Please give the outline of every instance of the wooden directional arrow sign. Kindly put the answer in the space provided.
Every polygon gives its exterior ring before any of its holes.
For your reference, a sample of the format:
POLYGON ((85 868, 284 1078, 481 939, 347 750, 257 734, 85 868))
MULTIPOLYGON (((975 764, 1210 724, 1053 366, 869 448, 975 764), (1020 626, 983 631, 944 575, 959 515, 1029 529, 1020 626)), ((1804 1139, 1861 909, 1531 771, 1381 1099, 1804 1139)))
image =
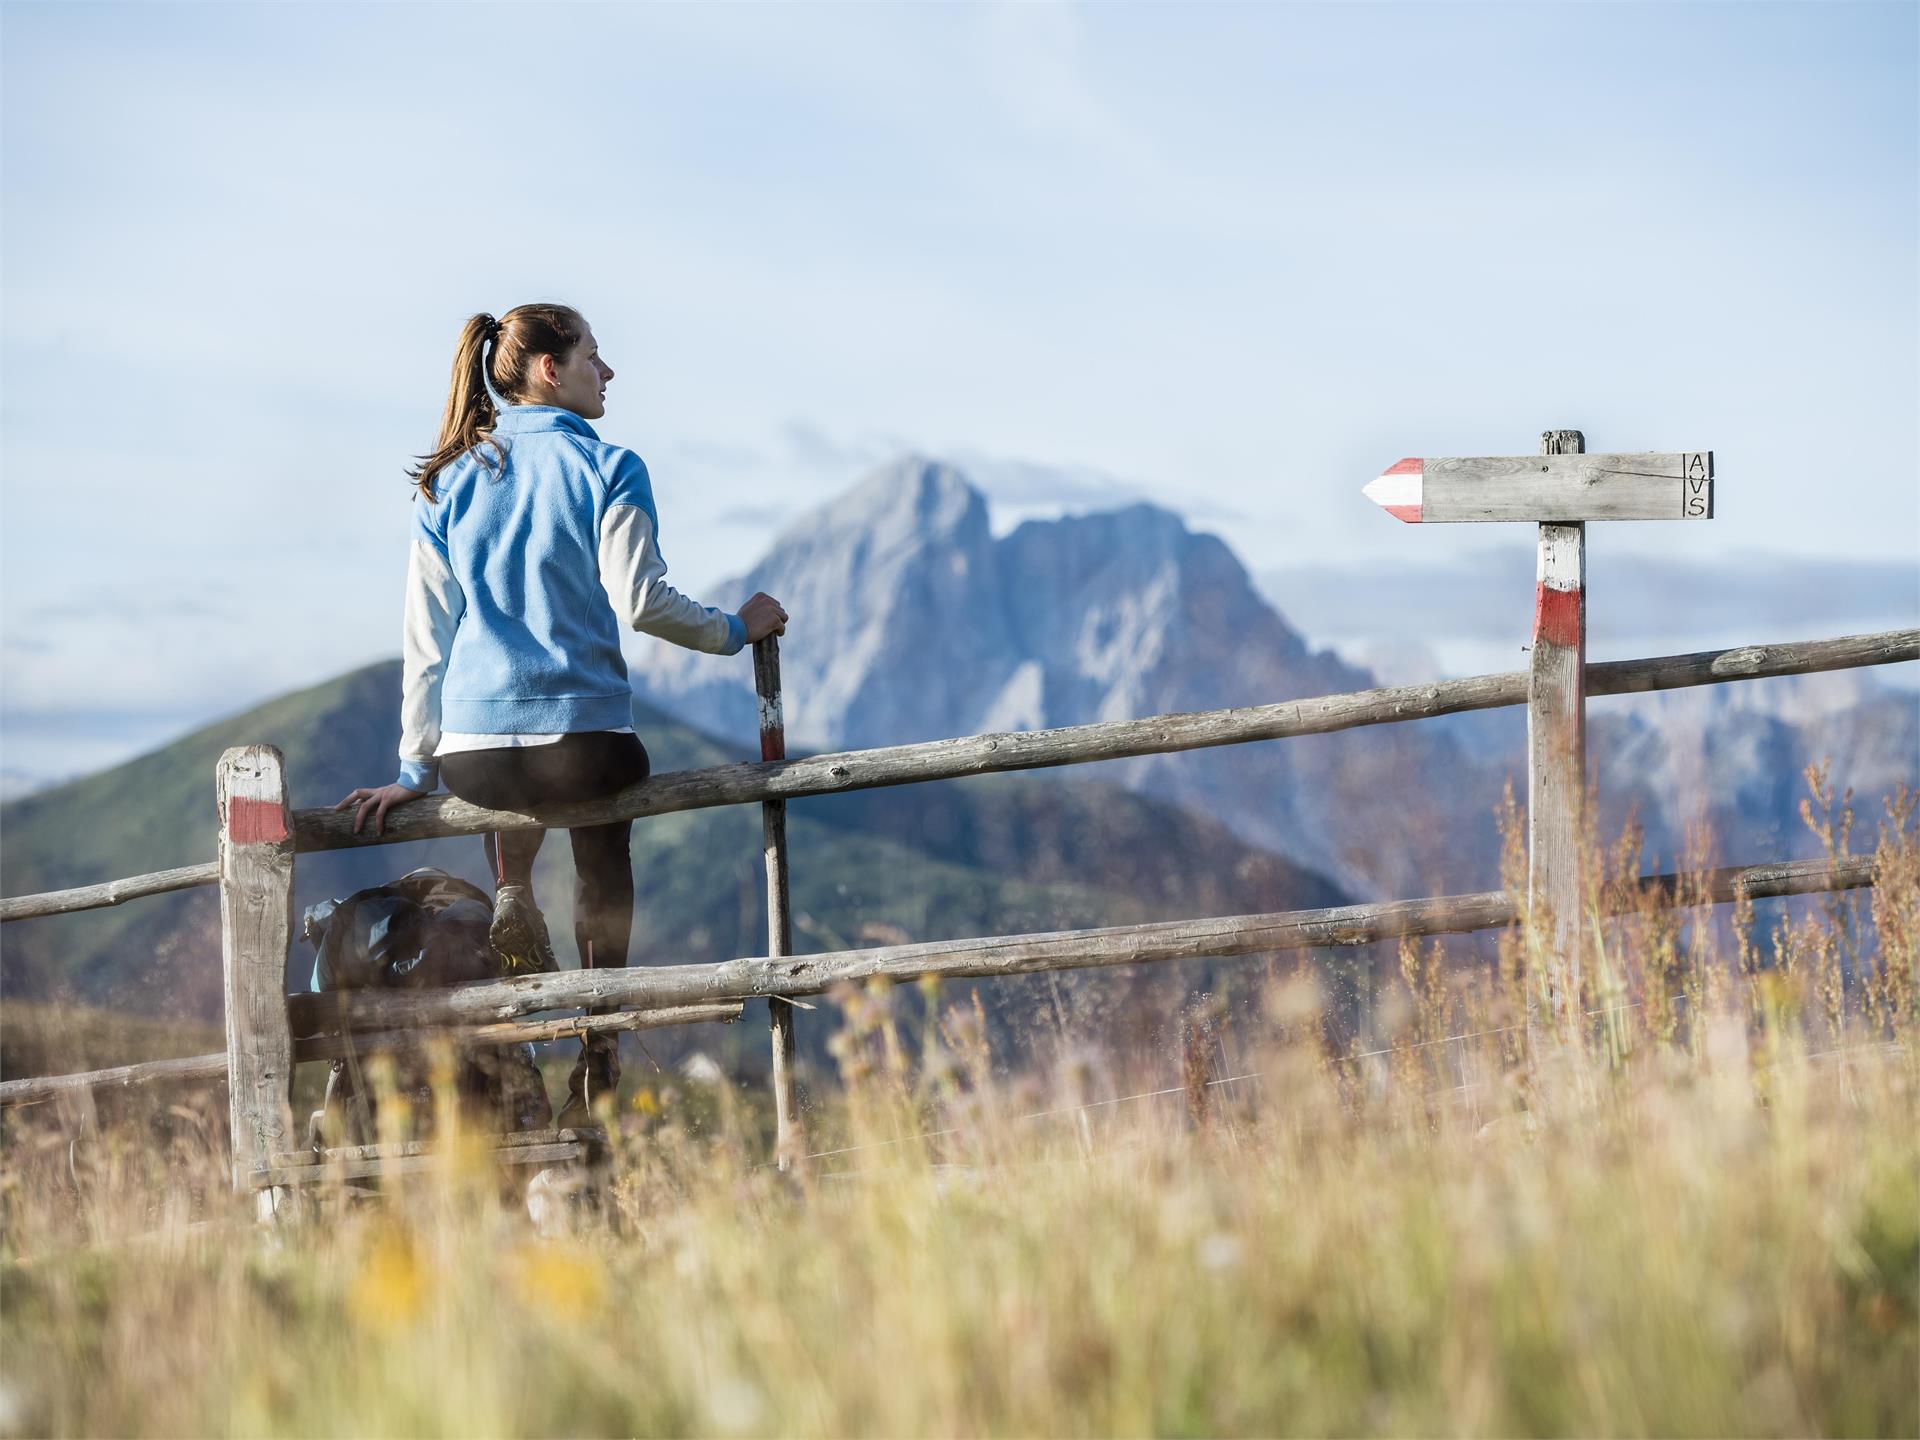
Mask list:
POLYGON ((1399 519, 1411 523, 1458 522, 1577 522, 1591 520, 1646 520, 1707 519, 1713 516, 1713 453, 1569 454, 1503 457, 1403 459, 1363 488, 1366 495, 1399 519))

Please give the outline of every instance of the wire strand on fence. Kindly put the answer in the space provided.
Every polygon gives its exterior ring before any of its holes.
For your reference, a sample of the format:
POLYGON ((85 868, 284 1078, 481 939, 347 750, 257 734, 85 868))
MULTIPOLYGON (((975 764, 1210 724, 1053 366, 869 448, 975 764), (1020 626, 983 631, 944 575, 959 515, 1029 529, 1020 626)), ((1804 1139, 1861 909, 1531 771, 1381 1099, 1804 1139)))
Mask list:
MULTIPOLYGON (((1187 1093, 1188 1086, 1176 1085, 1068 1106, 1055 1107, 1011 1117, 1014 1124, 1073 1114, 1143 1100, 1187 1093)), ((1370 1059, 1392 1054, 1409 1053, 1436 1045, 1482 1038, 1524 1030, 1525 1025, 1509 1025, 1350 1054, 1338 1058, 1344 1061, 1370 1059)), ((943 1138, 964 1132, 965 1127, 954 1126, 810 1153, 804 1159, 817 1160, 918 1141, 943 1138)), ((1805 1062, 1864 1050, 1889 1048, 1885 1043, 1875 1042, 1851 1046, 1844 1046, 1799 1057, 1805 1062)), ((1254 1071, 1203 1082, 1206 1089, 1266 1078, 1264 1072, 1254 1071)), ((1592 1018, 1643 1007, 1647 1000, 1584 1010, 1583 1017, 1592 1018)), ((1685 992, 1665 997, 1672 1003, 1688 1003, 1690 998, 1685 992)), ((1444 1093, 1453 1093, 1473 1086, 1457 1086, 1444 1093)))

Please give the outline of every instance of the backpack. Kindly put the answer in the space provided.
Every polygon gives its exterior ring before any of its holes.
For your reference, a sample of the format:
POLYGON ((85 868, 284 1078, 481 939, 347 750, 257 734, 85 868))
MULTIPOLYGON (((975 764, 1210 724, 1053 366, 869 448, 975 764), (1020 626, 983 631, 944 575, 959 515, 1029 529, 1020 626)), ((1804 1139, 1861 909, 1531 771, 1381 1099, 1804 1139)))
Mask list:
POLYGON ((499 977, 500 965, 488 937, 493 913, 490 899, 476 886, 435 867, 421 867, 391 882, 357 891, 342 900, 326 900, 310 907, 303 913, 302 936, 317 952, 310 986, 315 992, 369 988, 430 988, 499 977))
MULTIPOLYGON (((483 890, 436 867, 422 867, 390 882, 310 906, 302 915, 302 937, 317 951, 311 984, 315 992, 368 988, 429 988, 500 977, 501 966, 489 938, 493 904, 483 890)), ((462 1099, 480 1104, 503 1129, 538 1130, 551 1123, 551 1111, 531 1044, 463 1046, 456 1085, 462 1099)), ((309 1121, 309 1143, 372 1140, 373 1100, 362 1092, 356 1066, 347 1060, 334 1060, 322 1108, 309 1121)), ((433 1108, 420 1055, 402 1053, 400 1088, 413 1093, 415 1115, 429 1120, 433 1108)))

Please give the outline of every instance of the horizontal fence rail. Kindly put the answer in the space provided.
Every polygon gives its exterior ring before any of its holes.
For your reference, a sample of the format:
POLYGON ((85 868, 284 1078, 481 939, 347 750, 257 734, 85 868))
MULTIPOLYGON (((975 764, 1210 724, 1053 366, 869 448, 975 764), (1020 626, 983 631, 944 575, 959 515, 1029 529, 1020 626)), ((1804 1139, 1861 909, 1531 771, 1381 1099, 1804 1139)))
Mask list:
MULTIPOLYGON (((823 993, 843 981, 990 978, 1029 973, 1366 944, 1379 940, 1504 928, 1518 921, 1525 903, 1505 891, 1098 929, 929 942, 783 957, 752 957, 712 963, 627 969, 581 970, 412 992, 364 991, 289 996, 289 1021, 295 1036, 317 1034, 340 1024, 395 1029, 498 1021, 544 1010, 606 1004, 642 1009, 823 993)), ((1653 876, 1602 898, 1602 909, 1617 914, 1650 901, 1661 908, 1782 897, 1862 887, 1874 883, 1871 857, 1850 857, 1835 861, 1782 862, 1680 875, 1653 876)))
MULTIPOLYGON (((1241 744, 1522 704, 1527 698, 1528 674, 1512 672, 1410 686, 1391 687, 1247 707, 952 739, 767 762, 746 762, 658 775, 603 801, 548 810, 539 817, 485 809, 448 797, 431 797, 388 812, 385 835, 352 834, 351 812, 304 810, 294 816, 296 850, 311 852, 541 826, 574 827, 690 810, 1241 744)), ((1920 628, 1815 641, 1739 647, 1681 655, 1589 664, 1586 674, 1587 695, 1619 695, 1920 660, 1920 628)), ((99 908, 133 897, 218 883, 217 865, 210 863, 95 885, 0 900, 0 922, 99 908)))
POLYGON ((135 898, 204 886, 217 885, 219 878, 218 861, 209 862, 135 876, 91 885, 0 900, 0 922, 77 912, 115 906, 135 898))
MULTIPOLYGON (((707 1004, 649 1009, 618 1014, 478 1025, 463 1028, 456 1038, 463 1045, 500 1045, 561 1040, 589 1034, 642 1030, 697 1023, 731 1023, 742 1017, 744 1001, 722 1001, 707 1004)), ((229 1059, 224 1051, 204 1055, 138 1063, 90 1072, 16 1079, 0 1083, 0 1107, 42 1102, 63 1093, 128 1086, 161 1081, 210 1081, 227 1077, 229 1059)), ((379 1032, 343 1034, 336 1032, 297 1039, 292 1047, 295 1061, 327 1061, 359 1055, 421 1047, 425 1040, 416 1032, 379 1032)))

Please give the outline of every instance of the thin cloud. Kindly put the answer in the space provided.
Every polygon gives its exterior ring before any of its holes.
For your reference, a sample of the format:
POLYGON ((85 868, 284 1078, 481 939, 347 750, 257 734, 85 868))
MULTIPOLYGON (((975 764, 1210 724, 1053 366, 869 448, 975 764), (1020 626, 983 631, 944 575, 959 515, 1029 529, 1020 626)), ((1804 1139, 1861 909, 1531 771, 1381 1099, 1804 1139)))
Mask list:
POLYGON ((18 623, 31 627, 95 623, 108 620, 118 625, 141 626, 186 620, 229 624, 241 618, 233 608, 201 596, 186 594, 163 598, 122 588, 102 592, 97 598, 41 606, 27 612, 18 623))
POLYGON ((1061 140, 1133 164, 1152 158, 1152 147, 1144 135, 1100 95, 1088 58, 1084 17, 1077 7, 1065 4, 996 3, 984 11, 985 71, 990 91, 1010 118, 1034 135, 1061 140))
POLYGON ((867 470, 911 446, 895 437, 870 435, 848 439, 836 437, 814 422, 797 418, 786 422, 779 431, 789 460, 798 466, 850 477, 867 470))
POLYGON ((1114 508, 1137 503, 1154 504, 1178 513, 1191 524, 1231 522, 1246 519, 1244 510, 1171 487, 1156 487, 1124 478, 1091 465, 1041 463, 962 450, 950 453, 949 460, 996 504, 1017 511, 1052 510, 1079 512, 1114 508))
POLYGON ((715 516, 715 524, 751 528, 763 528, 776 527, 793 513, 793 507, 780 504, 748 504, 726 508, 715 516))
POLYGON ((691 465, 732 470, 760 470, 768 464, 769 456, 763 449, 750 445, 732 441, 697 439, 680 439, 668 446, 666 453, 671 460, 691 465))

